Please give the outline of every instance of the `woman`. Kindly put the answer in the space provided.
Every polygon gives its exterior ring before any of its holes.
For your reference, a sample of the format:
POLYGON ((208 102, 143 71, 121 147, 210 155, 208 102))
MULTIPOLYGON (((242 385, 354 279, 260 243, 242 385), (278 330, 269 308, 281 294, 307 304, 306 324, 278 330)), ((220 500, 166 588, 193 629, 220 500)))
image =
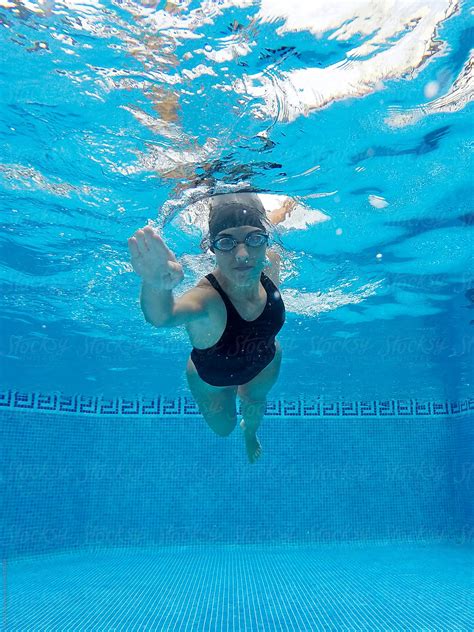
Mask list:
POLYGON ((282 354, 280 344, 274 338, 285 322, 285 308, 278 289, 280 258, 277 252, 267 249, 269 235, 264 226, 269 226, 264 208, 257 195, 250 193, 216 195, 210 198, 209 233, 210 249, 216 256, 215 269, 175 301, 171 290, 183 280, 183 269, 159 235, 149 225, 137 231, 128 241, 134 270, 142 278, 141 305, 146 321, 158 327, 185 325, 193 347, 186 369, 188 384, 201 413, 212 430, 221 436, 228 436, 236 426, 236 395, 241 399, 243 418, 241 424, 249 460, 252 464, 262 453, 256 433, 265 412, 267 394, 275 383, 279 374, 282 354))

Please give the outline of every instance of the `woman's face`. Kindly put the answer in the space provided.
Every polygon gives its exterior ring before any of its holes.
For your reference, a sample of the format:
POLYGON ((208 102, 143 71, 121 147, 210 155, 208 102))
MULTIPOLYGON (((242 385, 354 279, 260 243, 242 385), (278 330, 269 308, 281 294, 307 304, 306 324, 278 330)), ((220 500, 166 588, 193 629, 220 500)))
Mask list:
POLYGON ((239 226, 241 227, 228 228, 218 233, 215 238, 226 236, 234 237, 239 242, 231 251, 220 251, 215 247, 216 263, 220 271, 236 285, 250 285, 255 283, 255 280, 259 280, 262 271, 266 263, 266 254, 267 244, 265 243, 261 246, 249 246, 243 242, 247 235, 255 232, 259 233, 266 232, 259 228, 252 226, 239 226))

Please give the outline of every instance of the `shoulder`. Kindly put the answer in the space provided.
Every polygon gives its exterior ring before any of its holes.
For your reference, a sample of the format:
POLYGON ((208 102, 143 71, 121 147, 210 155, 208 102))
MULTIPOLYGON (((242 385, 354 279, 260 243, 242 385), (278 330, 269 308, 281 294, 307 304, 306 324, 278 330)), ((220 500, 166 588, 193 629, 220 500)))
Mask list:
POLYGON ((194 292, 197 297, 199 295, 203 303, 206 304, 218 295, 218 293, 207 278, 203 276, 190 291, 194 292))
POLYGON ((226 309, 219 294, 208 280, 204 276, 189 292, 194 292, 197 297, 198 294, 200 303, 205 314, 205 318, 187 323, 186 328, 193 346, 200 348, 211 346, 218 340, 213 340, 216 330, 221 332, 219 338, 225 328, 226 314, 226 309))
POLYGON ((222 300, 218 291, 214 287, 211 283, 206 277, 202 277, 193 288, 193 292, 199 293, 203 306, 207 309, 209 314, 212 315, 215 308, 215 306, 219 306, 222 304, 222 300))
POLYGON ((267 248, 267 257, 270 263, 266 265, 263 271, 273 282, 278 288, 280 284, 280 276, 281 258, 278 252, 267 248))
POLYGON ((193 289, 201 291, 203 295, 204 296, 209 297, 207 296, 212 296, 213 293, 217 294, 216 290, 215 289, 210 282, 206 277, 202 277, 196 284, 193 289))

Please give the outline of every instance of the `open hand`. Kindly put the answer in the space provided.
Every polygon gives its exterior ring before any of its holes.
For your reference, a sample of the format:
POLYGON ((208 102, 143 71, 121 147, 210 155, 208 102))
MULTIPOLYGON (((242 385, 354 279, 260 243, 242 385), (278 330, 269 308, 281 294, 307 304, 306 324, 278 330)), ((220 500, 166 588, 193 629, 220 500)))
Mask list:
POLYGON ((131 261, 134 271, 142 278, 143 282, 148 284, 159 290, 170 290, 180 283, 184 277, 183 269, 173 253, 166 245, 158 232, 149 225, 138 230, 128 240, 128 245, 131 256, 131 261))

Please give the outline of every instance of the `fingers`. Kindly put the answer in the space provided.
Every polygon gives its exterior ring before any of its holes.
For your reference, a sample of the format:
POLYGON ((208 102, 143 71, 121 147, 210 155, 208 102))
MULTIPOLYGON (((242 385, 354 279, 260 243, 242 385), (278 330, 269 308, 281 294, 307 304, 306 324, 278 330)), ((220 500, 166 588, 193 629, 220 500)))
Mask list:
POLYGON ((136 257, 140 256, 140 253, 136 238, 132 237, 128 239, 128 245, 129 251, 132 257, 136 257))
POLYGON ((171 250, 167 247, 160 235, 154 230, 152 226, 148 225, 138 230, 128 240, 129 249, 132 256, 143 256, 150 252, 153 252, 160 256, 163 260, 175 260, 175 257, 171 250))
POLYGON ((159 233, 155 231, 152 227, 148 225, 142 229, 145 234, 145 239, 146 237, 147 242, 150 246, 154 246, 158 245, 162 249, 169 250, 159 233))
POLYGON ((148 225, 143 228, 136 231, 134 234, 128 241, 131 254, 135 256, 139 256, 144 254, 150 250, 151 242, 154 235, 154 232, 151 226, 148 225))
POLYGON ((175 261, 176 257, 166 244, 158 232, 156 232, 152 227, 148 226, 143 229, 145 232, 145 237, 148 248, 159 256, 162 260, 171 260, 175 261))
POLYGON ((149 248, 146 242, 144 234, 142 230, 137 230, 134 234, 128 241, 129 248, 131 255, 137 257, 142 256, 148 252, 149 248))
POLYGON ((153 229, 150 225, 148 225, 137 231, 142 233, 144 237, 144 238, 148 244, 152 241, 153 237, 157 235, 153 229))

